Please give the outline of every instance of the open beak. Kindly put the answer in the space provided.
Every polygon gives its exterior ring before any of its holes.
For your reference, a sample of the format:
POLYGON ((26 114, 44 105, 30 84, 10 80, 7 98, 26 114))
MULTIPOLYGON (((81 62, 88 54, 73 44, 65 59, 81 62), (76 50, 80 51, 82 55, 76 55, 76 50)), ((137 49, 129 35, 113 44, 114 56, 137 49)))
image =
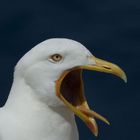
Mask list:
POLYGON ((71 69, 65 71, 56 82, 56 91, 57 95, 72 112, 85 122, 85 123, 95 136, 99 135, 98 134, 98 127, 96 123, 95 119, 98 119, 108 124, 109 125, 110 124, 107 119, 97 113, 89 108, 89 106, 84 95, 84 89, 82 77, 82 70, 84 69, 89 70, 93 70, 101 72, 110 73, 115 75, 119 77, 125 81, 126 82, 127 82, 127 78, 124 72, 121 68, 116 65, 111 63, 97 58, 93 56, 88 58, 89 60, 89 64, 87 65, 75 67, 71 69))

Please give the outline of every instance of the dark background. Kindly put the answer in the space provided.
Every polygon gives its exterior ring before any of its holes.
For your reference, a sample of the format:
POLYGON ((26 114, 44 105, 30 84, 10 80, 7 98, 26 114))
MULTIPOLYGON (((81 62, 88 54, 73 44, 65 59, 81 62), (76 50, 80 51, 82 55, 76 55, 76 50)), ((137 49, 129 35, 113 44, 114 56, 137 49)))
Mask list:
POLYGON ((19 59, 30 49, 37 44, 49 38, 60 37, 68 38, 76 40, 83 44, 96 56, 115 63, 122 67, 125 71, 128 77, 128 83, 126 84, 118 78, 111 75, 95 72, 86 71, 84 74, 85 87, 86 93, 89 103, 93 109, 109 119, 112 126, 108 126, 98 120, 99 128, 99 137, 95 138, 83 123, 83 122, 77 119, 80 136, 80 140, 91 140, 95 139, 100 140, 136 140, 140 139, 140 98, 139 86, 140 70, 140 1, 138 0, 93 0, 25 0, 1 0, 0 3, 0 77, 0 105, 2 106, 6 101, 12 82, 13 73, 14 67, 19 59))

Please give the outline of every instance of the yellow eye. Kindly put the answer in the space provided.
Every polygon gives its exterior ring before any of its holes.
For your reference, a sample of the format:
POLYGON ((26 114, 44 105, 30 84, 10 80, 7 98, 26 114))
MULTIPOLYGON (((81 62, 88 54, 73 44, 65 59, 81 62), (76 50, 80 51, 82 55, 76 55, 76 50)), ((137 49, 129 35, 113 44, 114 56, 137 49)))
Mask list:
POLYGON ((55 54, 50 57, 50 58, 53 62, 57 62, 61 61, 63 57, 59 54, 55 54))

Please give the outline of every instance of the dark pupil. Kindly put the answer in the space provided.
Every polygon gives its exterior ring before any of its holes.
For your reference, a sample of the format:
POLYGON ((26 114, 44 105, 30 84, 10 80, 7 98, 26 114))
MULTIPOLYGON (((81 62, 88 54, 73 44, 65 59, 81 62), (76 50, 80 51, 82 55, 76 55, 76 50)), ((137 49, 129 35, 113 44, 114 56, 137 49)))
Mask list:
POLYGON ((59 55, 56 55, 57 60, 59 57, 59 55))
POLYGON ((60 59, 60 56, 59 55, 55 55, 54 58, 58 60, 60 59))

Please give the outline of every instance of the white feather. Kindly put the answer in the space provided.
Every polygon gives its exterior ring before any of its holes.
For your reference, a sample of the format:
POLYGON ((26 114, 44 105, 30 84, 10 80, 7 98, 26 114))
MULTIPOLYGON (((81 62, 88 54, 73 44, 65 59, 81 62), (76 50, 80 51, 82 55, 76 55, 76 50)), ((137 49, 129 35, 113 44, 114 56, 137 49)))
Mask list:
POLYGON ((67 39, 50 39, 43 42, 36 46, 23 56, 16 66, 14 75, 14 79, 10 93, 10 94, 6 103, 5 106, 0 109, 0 140, 78 140, 78 134, 77 127, 75 121, 74 114, 60 101, 56 95, 55 90, 55 81, 57 80, 64 70, 80 65, 89 64, 87 59, 91 54, 83 45, 75 41, 67 39), (61 62, 56 64, 49 61, 49 56, 57 53, 61 54, 64 58, 61 62))

